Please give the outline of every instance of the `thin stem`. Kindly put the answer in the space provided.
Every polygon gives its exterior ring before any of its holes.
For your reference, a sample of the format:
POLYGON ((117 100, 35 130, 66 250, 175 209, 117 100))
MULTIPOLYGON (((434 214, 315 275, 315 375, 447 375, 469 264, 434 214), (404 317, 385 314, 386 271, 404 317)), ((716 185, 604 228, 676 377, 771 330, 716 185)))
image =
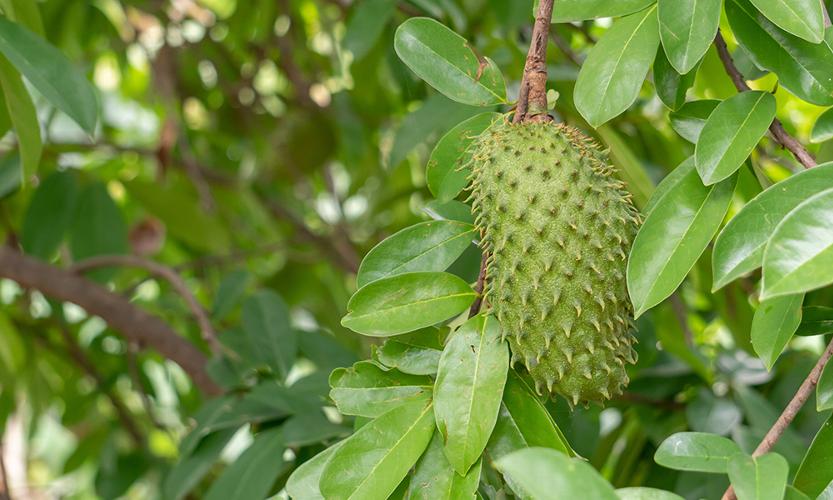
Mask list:
POLYGON ((526 120, 552 120, 547 113, 547 105, 546 86, 547 78, 546 57, 549 29, 552 20, 553 0, 541 0, 539 3, 521 84, 518 103, 514 118, 515 123, 526 120))
POLYGON ((475 289, 477 296, 470 309, 469 317, 472 317, 478 314, 482 306, 483 300, 483 294, 485 287, 488 257, 488 253, 484 248, 483 252, 480 267, 477 283, 475 289))
POLYGON ((218 340, 214 329, 206 312, 197 300, 180 275, 173 269, 158 263, 133 255, 103 255, 90 258, 75 264, 71 267, 71 271, 80 274, 84 273, 90 270, 105 267, 135 267, 143 269, 158 277, 167 280, 174 289, 185 301, 200 327, 202 338, 207 343, 213 354, 217 355, 222 352, 222 346, 218 340))
MULTIPOLYGON (((818 164, 814 158, 800 142, 789 134, 784 128, 781 122, 776 117, 773 121, 770 127, 770 132, 775 140, 777 142, 792 153, 799 162, 806 168, 810 168, 814 167, 818 164)), ((720 31, 718 30, 714 43, 716 47, 718 54, 728 75, 739 92, 749 91, 750 89, 743 76, 734 64, 725 41, 720 31)))

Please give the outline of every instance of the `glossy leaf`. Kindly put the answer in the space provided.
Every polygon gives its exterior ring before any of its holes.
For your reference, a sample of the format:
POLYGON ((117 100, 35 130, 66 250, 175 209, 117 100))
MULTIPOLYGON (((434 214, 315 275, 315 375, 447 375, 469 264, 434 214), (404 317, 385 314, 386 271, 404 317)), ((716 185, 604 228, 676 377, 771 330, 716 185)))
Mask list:
POLYGON ((716 100, 698 100, 685 103, 680 109, 670 114, 671 127, 682 137, 686 140, 692 143, 696 143, 707 120, 711 114, 720 102, 716 100))
POLYGON ((491 59, 479 57, 464 38, 435 20, 428 18, 410 18, 397 28, 394 43, 394 47, 401 60, 424 81, 451 99, 468 105, 487 106, 502 103, 507 100, 503 75, 491 59))
POLYGON ((824 21, 821 2, 814 0, 751 0, 755 7, 777 26, 786 31, 815 44, 820 43, 824 37, 824 21))
POLYGON ((759 267, 762 263, 765 246, 776 227, 788 213, 805 200, 818 193, 827 189, 833 189, 833 163, 828 163, 794 175, 764 191, 748 202, 740 212, 731 219, 715 241, 713 260, 714 290, 720 289, 733 280, 759 267))
POLYGON ((761 15, 748 0, 727 0, 725 4, 726 13, 734 35, 747 51, 757 66, 776 74, 779 79, 779 84, 800 98, 817 105, 833 105, 833 80, 830 76, 829 68, 833 66, 833 50, 828 43, 813 44, 783 31, 761 15))
POLYGON ((813 143, 821 143, 833 139, 833 108, 830 108, 820 115, 817 119, 812 129, 810 136, 810 141, 813 143))
POLYGON ((554 450, 536 447, 519 450, 499 459, 496 464, 514 491, 519 492, 526 498, 541 500, 556 498, 591 498, 595 500, 617 500, 618 496, 610 484, 588 463, 578 458, 571 458, 554 450))
POLYGON ((762 301, 755 312, 751 332, 751 340, 755 351, 770 370, 777 359, 792 337, 801 322, 804 293, 779 297, 762 301))
POLYGON ((314 500, 325 500, 321 492, 319 486, 320 479, 326 465, 333 455, 343 442, 343 441, 324 450, 300 465, 290 476, 287 481, 285 489, 291 499, 314 500))
POLYGON ((705 124, 696 144, 695 159, 697 169, 704 183, 710 185, 728 178, 742 166, 760 140, 766 133, 775 116, 776 110, 776 100, 770 93, 751 91, 740 93, 718 105, 705 124))
POLYGON ((553 10, 552 23, 558 23, 573 22, 608 17, 619 17, 639 11, 655 3, 657 0, 618 0, 614 3, 609 0, 555 0, 553 10))
POLYGON ((0 17, 0 51, 27 79, 40 93, 56 107, 68 115, 89 134, 94 133, 97 121, 98 105, 95 93, 92 86, 67 58, 57 49, 48 43, 44 39, 18 24, 12 22, 5 18, 0 17))
POLYGON ((456 221, 427 221, 406 228, 387 238, 370 250, 361 263, 357 277, 357 282, 359 287, 382 278, 416 271, 444 271, 469 247, 477 236, 474 226, 456 221))
POLYGON ((471 170, 467 164, 470 159, 469 148, 476 137, 485 131, 497 120, 502 118, 501 113, 488 112, 479 114, 464 121, 445 134, 438 142, 431 154, 426 169, 426 181, 431 192, 440 201, 449 201, 453 199, 466 187, 471 170))
POLYGON ((395 368, 404 373, 416 375, 432 375, 436 374, 443 347, 442 341, 448 328, 439 329, 430 327, 410 334, 400 336, 387 340, 376 352, 376 356, 379 361, 388 367, 395 368))
POLYGON ((806 292, 826 285, 833 281, 833 230, 828 222, 833 216, 833 190, 828 190, 813 196, 799 205, 779 223, 766 246, 763 261, 763 285, 761 295, 762 299, 791 294, 806 292))
POLYGON ((802 321, 797 330, 795 335, 804 336, 812 336, 833 333, 833 308, 824 306, 807 306, 803 308, 802 321))
POLYGON ((672 66, 681 74, 687 74, 695 67, 705 54, 715 37, 719 24, 722 0, 658 0, 658 13, 660 36, 663 48, 672 66))
POLYGON ((739 447, 732 441, 726 438, 712 434, 692 432, 681 432, 672 435, 662 442, 656 452, 654 458, 659 465, 678 470, 707 472, 714 473, 726 473, 730 457, 740 452, 739 447))
POLYGON ((768 453, 758 457, 752 457, 739 452, 728 460, 728 475, 739 499, 769 500, 779 500, 783 498, 790 466, 784 458, 776 453, 768 453))
POLYGON ((833 480, 833 418, 826 421, 816 435, 797 471, 793 483, 795 487, 812 498, 818 497, 833 480))
POLYGON ((347 307, 349 312, 341 321, 342 325, 364 335, 383 337, 404 333, 435 324, 453 317, 467 309, 475 299, 476 294, 466 282, 453 275, 440 272, 414 272, 390 277, 375 281, 359 289, 350 300, 347 307))
POLYGON ((697 69, 693 69, 684 75, 679 74, 675 68, 669 62, 664 52, 659 49, 653 68, 654 82, 658 96, 666 106, 673 110, 677 110, 681 108, 685 102, 687 90, 694 84, 697 69))
POLYGON ((233 463, 226 467, 222 474, 215 480, 205 496, 206 500, 245 500, 259 498, 266 498, 281 469, 278 465, 282 460, 282 456, 285 446, 281 428, 274 428, 258 433, 254 438, 252 443, 233 463))
POLYGON ((21 177, 24 181, 36 173, 42 152, 42 143, 39 124, 36 109, 30 95, 19 74, 6 58, 0 55, 0 85, 3 91, 5 104, 12 124, 16 133, 19 145, 22 170, 21 177))
POLYGON ((219 458, 223 450, 234 435, 237 429, 226 429, 206 436, 193 451, 185 456, 170 470, 162 481, 161 492, 163 498, 173 500, 181 499, 194 488, 209 471, 219 458))
POLYGON ((298 347, 297 333, 291 327, 288 307, 280 296, 270 290, 261 290, 250 297, 244 302, 242 317, 244 330, 254 353, 258 356, 260 361, 268 366, 282 377, 286 377, 291 369, 294 362, 298 347))
POLYGON ((324 498, 356 499, 369 498, 387 498, 396 488, 427 447, 434 431, 432 405, 422 400, 403 405, 388 412, 364 426, 339 446, 325 466, 320 481, 320 488, 324 498))
POLYGON ((25 214, 21 234, 21 244, 26 253, 40 258, 44 260, 49 260, 57 250, 72 221, 78 190, 75 174, 71 172, 57 172, 44 178, 32 196, 25 214))
POLYGON ((621 488, 616 490, 616 494, 620 500, 682 500, 682 497, 674 493, 667 491, 653 488, 641 487, 628 487, 626 488, 621 488))
POLYGON ((625 111, 636 99, 643 82, 654 60, 659 44, 659 39, 656 7, 651 7, 642 11, 620 19, 602 37, 593 49, 582 66, 576 84, 574 98, 575 106, 581 114, 593 127, 597 127, 625 111))
POLYGON ((471 467, 465 475, 458 475, 448 461, 443 450, 443 441, 440 433, 435 433, 427 449, 415 467, 414 474, 409 484, 406 498, 410 500, 453 500, 474 498, 480 482, 482 463, 481 459, 471 467))
POLYGON ((833 409, 833 363, 828 362, 825 366, 816 388, 816 409, 820 412, 833 409))
POLYGON ((331 390, 330 397, 335 403, 341 413, 349 415, 357 415, 374 418, 398 406, 418 400, 426 400, 431 394, 431 380, 426 377, 419 377, 400 373, 393 370, 385 371, 371 362, 358 362, 351 368, 340 368, 332 372, 330 379, 331 390))
POLYGON ((694 265, 718 229, 728 209, 736 182, 736 177, 710 187, 703 186, 694 167, 693 157, 677 167, 688 173, 673 177, 674 186, 657 188, 661 194, 638 233, 631 250, 627 271, 628 289, 637 317, 672 294, 694 265))
POLYGON ((503 397, 503 400, 495 427, 487 447, 488 454, 494 460, 522 448, 535 447, 551 448, 572 457, 576 454, 546 408, 523 379, 510 369, 503 397))
POLYGON ((494 317, 480 314, 470 319, 452 334, 441 356, 434 391, 434 410, 437 427, 443 438, 445 454, 455 471, 464 476, 470 468, 480 457, 488 441, 496 422, 509 366, 509 352, 507 344, 501 338, 500 326, 494 317))

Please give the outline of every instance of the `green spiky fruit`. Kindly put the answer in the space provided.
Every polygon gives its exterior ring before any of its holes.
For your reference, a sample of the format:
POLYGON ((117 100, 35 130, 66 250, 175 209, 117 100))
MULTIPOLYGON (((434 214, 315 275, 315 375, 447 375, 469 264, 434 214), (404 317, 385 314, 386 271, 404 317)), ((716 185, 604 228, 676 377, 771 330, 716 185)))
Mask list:
POLYGON ((498 318, 512 350, 512 362, 523 364, 535 382, 537 391, 562 394, 572 405, 606 400, 621 393, 628 380, 625 369, 626 363, 635 363, 632 311, 626 288, 626 258, 640 218, 621 182, 612 177, 614 168, 607 163, 607 155, 577 129, 549 122, 511 124, 504 121, 495 124, 475 141, 472 158, 471 197, 482 244, 489 257, 486 276, 486 301, 498 318))

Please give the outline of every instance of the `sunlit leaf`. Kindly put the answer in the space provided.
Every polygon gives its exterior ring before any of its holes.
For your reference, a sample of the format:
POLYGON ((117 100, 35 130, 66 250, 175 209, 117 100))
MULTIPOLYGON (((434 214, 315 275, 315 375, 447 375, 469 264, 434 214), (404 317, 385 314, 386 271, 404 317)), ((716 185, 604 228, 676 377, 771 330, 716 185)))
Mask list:
POLYGON ((713 41, 716 34, 720 18, 722 0, 658 0, 658 11, 661 42, 671 64, 680 74, 687 74, 693 69, 704 55, 713 41))

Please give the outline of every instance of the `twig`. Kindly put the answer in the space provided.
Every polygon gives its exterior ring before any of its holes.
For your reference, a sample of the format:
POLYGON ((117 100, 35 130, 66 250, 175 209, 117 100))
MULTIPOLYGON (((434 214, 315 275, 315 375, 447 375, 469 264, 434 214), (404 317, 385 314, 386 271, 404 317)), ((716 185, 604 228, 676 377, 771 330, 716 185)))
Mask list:
POLYGON ((135 255, 100 255, 76 263, 69 268, 71 272, 82 274, 90 270, 105 267, 134 267, 143 269, 156 276, 169 282, 173 288, 185 301, 199 325, 202 338, 208 345, 213 355, 219 355, 222 351, 222 346, 216 337, 216 333, 205 310, 199 303, 182 278, 174 269, 135 255))
POLYGON ((536 16, 520 89, 517 107, 513 121, 517 123, 526 120, 538 120, 545 121, 553 119, 547 114, 547 107, 546 84, 547 80, 546 53, 550 25, 552 20, 553 0, 540 0, 536 16))
POLYGON ((552 32, 551 36, 555 44, 559 49, 573 64, 577 66, 581 66, 582 62, 578 55, 572 49, 569 44, 569 42, 562 37, 558 33, 552 32))
POLYGON ((673 312, 683 332, 684 338, 686 343, 689 347, 693 346, 693 335, 688 323, 687 313, 685 304, 678 293, 676 292, 671 295, 671 304, 673 312))
MULTIPOLYGON (((816 166, 817 164, 814 158, 801 143, 789 134, 784 128, 781 122, 776 117, 773 121, 770 127, 770 132, 776 141, 783 147, 790 151, 801 164, 806 168, 811 168, 816 166)), ((743 76, 734 64, 724 39, 719 29, 714 42, 719 56, 728 75, 739 92, 749 91, 750 89, 743 76)))
POLYGON ((24 288, 34 289, 58 300, 73 303, 85 309, 89 314, 99 316, 115 330, 122 333, 126 339, 154 349, 164 356, 180 365, 192 378, 196 386, 209 395, 220 394, 221 390, 211 379, 205 369, 206 358, 195 346, 180 336, 158 317, 141 310, 124 298, 93 282, 68 271, 50 265, 5 246, 0 248, 0 276, 14 281, 24 288))
POLYGON ((483 293, 485 286, 488 256, 487 250, 483 250, 478 278, 475 289, 477 296, 469 311, 469 316, 470 318, 478 314, 481 308, 483 301, 483 293))

